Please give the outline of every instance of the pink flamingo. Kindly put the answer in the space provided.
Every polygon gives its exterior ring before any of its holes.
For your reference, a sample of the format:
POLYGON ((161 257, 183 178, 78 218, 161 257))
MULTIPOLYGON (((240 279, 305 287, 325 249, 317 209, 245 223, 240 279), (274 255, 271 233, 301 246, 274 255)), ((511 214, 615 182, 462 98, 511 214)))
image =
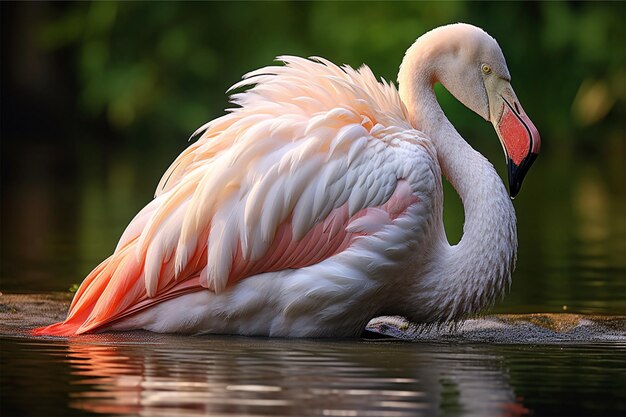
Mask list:
POLYGON ((65 322, 34 330, 35 335, 67 336, 111 330, 145 329, 157 332, 214 333, 300 337, 342 337, 358 335, 373 316, 384 314, 404 315, 411 321, 432 323, 460 319, 483 309, 503 294, 511 278, 517 246, 515 209, 493 166, 461 137, 445 116, 436 99, 432 86, 439 81, 463 104, 494 125, 508 160, 510 197, 514 197, 540 148, 540 134, 522 109, 513 90, 503 54, 496 41, 481 29, 462 23, 437 28, 420 37, 406 52, 398 76, 399 90, 385 81, 378 82, 369 68, 339 67, 321 58, 279 57, 286 65, 266 67, 247 74, 234 88, 254 86, 231 97, 239 107, 199 128, 200 139, 182 153, 163 176, 154 198, 129 224, 112 256, 93 270, 76 293, 65 322), (448 245, 443 224, 442 172, 461 196, 465 212, 464 234, 458 245, 448 245))

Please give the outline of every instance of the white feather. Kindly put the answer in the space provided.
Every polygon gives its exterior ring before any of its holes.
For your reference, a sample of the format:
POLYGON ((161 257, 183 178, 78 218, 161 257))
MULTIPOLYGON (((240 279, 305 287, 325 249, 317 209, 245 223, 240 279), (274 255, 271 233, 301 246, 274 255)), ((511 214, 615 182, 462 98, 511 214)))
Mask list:
POLYGON ((388 213, 382 209, 374 208, 369 208, 366 215, 351 221, 346 228, 347 231, 353 233, 361 233, 372 234, 380 230, 382 227, 391 223, 388 213))
MULTIPOLYGON (((170 277, 160 277, 160 268, 175 246, 175 275, 183 273, 193 255, 207 249, 207 267, 199 271, 201 284, 213 290, 190 293, 124 319, 114 325, 163 331, 198 331, 285 336, 355 336, 371 316, 400 305, 416 319, 433 320, 458 317, 488 302, 508 280, 514 251, 515 231, 513 209, 495 172, 483 159, 467 159, 476 153, 470 149, 458 154, 466 146, 455 130, 436 132, 444 137, 435 152, 434 140, 410 128, 444 118, 426 118, 431 108, 410 109, 412 120, 393 84, 376 80, 369 68, 339 67, 318 57, 315 61, 287 56, 278 58, 287 64, 266 67, 249 73, 231 89, 252 86, 248 91, 232 95, 232 102, 242 107, 201 127, 202 137, 178 158, 158 185, 159 202, 151 215, 137 217, 137 224, 146 224, 136 244, 138 256, 144 258, 146 293, 153 297, 170 277), (360 213, 347 225, 344 250, 308 267, 261 273, 229 285, 229 273, 236 246, 241 245, 243 260, 262 259, 280 223, 291 216, 293 239, 302 237, 318 222, 326 234, 343 233, 345 218, 360 213), (450 165, 460 169, 470 164, 482 168, 475 178, 465 174, 458 184, 470 183, 462 199, 468 207, 465 235, 487 243, 479 247, 462 241, 453 248, 446 243, 442 220, 442 192, 438 162, 463 157, 464 164, 450 165), (485 250, 480 263, 468 260, 478 249, 485 250), (375 208, 387 202, 396 190, 400 196, 385 208, 375 208), (480 208, 499 216, 482 215, 480 208), (353 239, 351 233, 363 235, 353 239)), ((430 64, 410 50, 400 74, 425 74, 418 66, 430 64)), ((300 260, 313 258, 325 241, 310 242, 310 253, 292 255, 300 260)), ((401 85, 418 87, 436 103, 430 84, 405 82, 401 85)), ((137 233, 133 225, 123 237, 126 243, 137 233)))

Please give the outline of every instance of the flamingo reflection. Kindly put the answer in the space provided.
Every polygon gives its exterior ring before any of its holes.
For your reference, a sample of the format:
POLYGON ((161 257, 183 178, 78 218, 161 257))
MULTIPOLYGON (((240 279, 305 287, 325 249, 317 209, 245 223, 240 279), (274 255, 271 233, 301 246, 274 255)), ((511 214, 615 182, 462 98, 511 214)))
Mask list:
POLYGON ((74 374, 86 388, 72 395, 69 406, 85 411, 109 415, 134 414, 143 416, 268 415, 432 416, 452 412, 470 416, 519 416, 528 412, 517 399, 509 383, 502 357, 493 352, 493 347, 421 344, 378 341, 345 341, 277 340, 219 337, 184 338, 168 335, 135 333, 86 336, 68 340, 68 361, 74 374))

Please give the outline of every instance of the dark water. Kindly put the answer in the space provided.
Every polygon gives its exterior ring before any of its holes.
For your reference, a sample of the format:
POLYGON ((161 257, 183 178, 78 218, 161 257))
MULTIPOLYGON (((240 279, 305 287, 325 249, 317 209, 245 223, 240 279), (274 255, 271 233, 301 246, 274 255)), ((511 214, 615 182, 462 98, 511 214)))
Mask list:
POLYGON ((3 395, 2 416, 129 415, 156 416, 243 415, 396 416, 571 416, 575 415, 622 416, 626 413, 626 344, 518 345, 376 341, 275 340, 259 338, 220 337, 183 337, 138 333, 134 334, 89 336, 70 341, 6 337, 2 339, 3 360, 1 378, 3 395))
MULTIPOLYGON (((326 341, 276 340, 230 337, 182 337, 142 334, 93 336, 70 341, 1 336, 1 416, 141 415, 146 416, 245 415, 407 416, 572 416, 624 416, 626 412, 626 342, 559 341, 555 344, 513 344, 467 341, 326 341)), ((111 253, 126 224, 150 198, 161 173, 180 150, 145 149, 135 155, 127 150, 79 144, 75 155, 60 155, 52 145, 29 150, 28 158, 15 157, 5 164, 8 174, 3 177, 1 275, 0 292, 66 291, 111 253)), ((626 315, 626 203, 623 154, 574 155, 552 148, 546 140, 546 148, 531 171, 516 202, 520 245, 517 266, 510 294, 493 311, 497 313, 562 313, 626 315)), ((452 241, 459 236, 463 220, 461 206, 450 191, 446 197, 446 222, 452 241)), ((500 149, 489 158, 502 170, 500 149)))

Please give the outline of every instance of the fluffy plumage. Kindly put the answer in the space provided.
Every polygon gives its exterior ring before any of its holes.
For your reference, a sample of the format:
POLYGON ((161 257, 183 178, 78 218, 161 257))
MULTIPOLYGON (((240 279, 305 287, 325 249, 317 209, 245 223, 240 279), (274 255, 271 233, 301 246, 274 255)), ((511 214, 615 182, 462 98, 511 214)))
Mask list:
POLYGON ((492 167, 465 143, 428 100, 424 100, 431 108, 403 102, 393 84, 377 81, 369 68, 339 67, 321 58, 306 59, 288 56, 278 58, 284 65, 266 67, 250 73, 231 89, 247 89, 230 97, 235 106, 229 113, 202 126, 195 134, 200 138, 178 157, 160 180, 154 199, 130 222, 113 255, 87 276, 76 295, 65 322, 36 330, 36 334, 71 335, 94 331, 141 328, 157 331, 210 332, 289 336, 354 336, 375 314, 398 313, 420 321, 438 321, 457 318, 482 308, 501 293, 510 277, 515 253, 515 217, 503 186, 492 167), (480 193, 469 191, 463 201, 469 209, 466 236, 457 248, 448 246, 442 224, 442 195, 440 162, 446 166, 446 155, 458 158, 460 150, 449 147, 461 140, 463 156, 474 164, 469 170, 480 193), (491 193, 498 196, 486 205, 480 201, 491 193), (440 120, 440 126, 431 126, 425 119, 440 120))

